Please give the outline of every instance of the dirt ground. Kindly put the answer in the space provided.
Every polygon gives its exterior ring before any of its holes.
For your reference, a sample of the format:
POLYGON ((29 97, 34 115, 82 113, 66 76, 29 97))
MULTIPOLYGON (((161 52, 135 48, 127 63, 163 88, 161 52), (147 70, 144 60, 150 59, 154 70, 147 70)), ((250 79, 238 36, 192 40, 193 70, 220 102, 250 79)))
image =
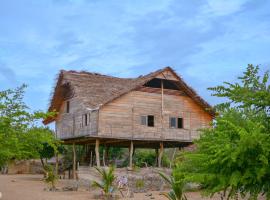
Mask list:
MULTIPOLYGON (((64 191, 50 192, 43 189, 46 188, 46 184, 42 180, 42 175, 0 175, 0 191, 2 194, 1 200, 69 200, 73 199, 80 200, 93 200, 95 194, 98 194, 98 191, 88 191, 82 187, 77 191, 64 191)), ((160 196, 160 192, 152 192, 148 193, 135 193, 133 200, 149 200, 153 199, 158 200, 165 200, 166 198, 161 195, 160 196), (153 194, 150 196, 145 196, 148 194, 153 194)), ((198 192, 191 192, 187 194, 187 198, 194 200, 207 200, 207 198, 202 198, 198 192)), ((57 188, 61 188, 67 185, 67 180, 60 180, 57 185, 57 188)), ((215 198, 211 200, 216 200, 215 198)))

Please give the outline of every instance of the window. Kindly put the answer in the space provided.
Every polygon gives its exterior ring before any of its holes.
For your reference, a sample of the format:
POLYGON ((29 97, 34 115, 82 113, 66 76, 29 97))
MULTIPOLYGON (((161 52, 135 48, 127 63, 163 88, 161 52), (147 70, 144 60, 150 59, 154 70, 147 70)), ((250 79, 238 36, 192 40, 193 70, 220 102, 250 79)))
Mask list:
POLYGON ((141 116, 141 125, 147 125, 147 116, 141 116))
POLYGON ((148 121, 147 125, 150 127, 154 127, 154 116, 152 115, 148 115, 148 121))
POLYGON ((69 113, 70 111, 70 102, 68 100, 66 103, 66 113, 69 113))
POLYGON ((141 116, 141 125, 146 125, 150 127, 154 127, 154 116, 153 115, 150 115, 146 116, 141 116))
POLYGON ((178 118, 178 128, 183 128, 183 118, 178 118))
POLYGON ((170 121, 169 122, 170 128, 183 128, 183 118, 170 117, 170 121))
POLYGON ((87 114, 83 114, 82 117, 82 126, 87 126, 88 124, 88 115, 87 114))
POLYGON ((170 128, 176 128, 176 118, 175 117, 171 117, 170 120, 170 128))
POLYGON ((88 120, 87 119, 88 115, 86 113, 85 115, 85 119, 84 117, 85 121, 85 126, 89 125, 88 124, 88 120))

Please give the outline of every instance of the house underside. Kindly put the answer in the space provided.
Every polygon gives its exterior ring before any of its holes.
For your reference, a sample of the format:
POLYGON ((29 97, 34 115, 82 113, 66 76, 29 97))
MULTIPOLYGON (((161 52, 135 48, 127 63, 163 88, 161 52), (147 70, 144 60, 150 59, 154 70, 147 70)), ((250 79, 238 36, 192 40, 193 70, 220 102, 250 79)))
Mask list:
POLYGON ((87 145, 95 147, 97 138, 99 141, 100 145, 108 147, 130 148, 130 144, 132 140, 133 144, 134 148, 157 149, 161 148, 160 147, 160 144, 163 143, 163 147, 166 148, 181 148, 189 146, 193 142, 190 140, 182 141, 168 140, 148 139, 130 139, 124 138, 104 137, 105 136, 100 137, 96 136, 97 137, 81 136, 83 137, 72 138, 63 140, 64 144, 71 145, 71 144, 80 145, 87 145))

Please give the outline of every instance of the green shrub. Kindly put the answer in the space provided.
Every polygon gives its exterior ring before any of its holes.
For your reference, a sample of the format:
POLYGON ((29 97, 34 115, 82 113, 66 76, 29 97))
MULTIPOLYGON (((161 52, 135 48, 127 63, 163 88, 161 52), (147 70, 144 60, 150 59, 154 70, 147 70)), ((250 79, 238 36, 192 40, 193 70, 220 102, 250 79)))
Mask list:
POLYGON ((172 174, 171 176, 167 176, 167 175, 161 172, 159 172, 160 176, 168 183, 171 189, 169 192, 167 192, 161 194, 168 198, 166 199, 173 200, 187 200, 187 199, 184 193, 185 183, 185 177, 183 173, 182 174, 181 169, 176 166, 173 170, 172 174))
POLYGON ((135 185, 137 189, 141 189, 142 188, 146 185, 145 184, 143 179, 140 179, 136 180, 136 181, 135 185))
POLYGON ((48 184, 50 185, 50 190, 54 190, 56 189, 55 185, 58 179, 58 177, 55 173, 54 167, 50 165, 46 165, 44 166, 45 176, 44 181, 48 184))
POLYGON ((138 150, 135 152, 134 159, 134 164, 139 167, 151 166, 155 166, 156 164, 156 155, 154 151, 148 150, 138 150))
POLYGON ((116 189, 116 188, 113 184, 116 178, 116 176, 114 174, 114 167, 112 166, 111 165, 107 171, 105 168, 97 168, 96 166, 96 169, 100 176, 101 180, 101 182, 95 181, 94 180, 92 185, 93 187, 97 187, 101 189, 102 189, 105 199, 109 199, 111 198, 113 193, 116 189))

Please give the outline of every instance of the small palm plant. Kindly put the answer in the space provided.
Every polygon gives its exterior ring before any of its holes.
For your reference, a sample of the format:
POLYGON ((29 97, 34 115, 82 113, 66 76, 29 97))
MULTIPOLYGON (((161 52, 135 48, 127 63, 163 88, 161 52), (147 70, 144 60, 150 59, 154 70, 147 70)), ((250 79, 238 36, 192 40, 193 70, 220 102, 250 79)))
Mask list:
POLYGON ((52 166, 48 165, 47 165, 44 167, 45 171, 44 169, 45 173, 45 176, 44 181, 48 184, 50 185, 50 190, 52 191, 56 190, 56 186, 55 186, 58 179, 58 176, 55 174, 54 169, 52 166))
POLYGON ((167 176, 167 175, 161 172, 159 172, 160 176, 170 185, 171 189, 170 191, 166 193, 161 193, 170 200, 187 200, 187 199, 184 193, 184 189, 185 183, 183 175, 179 174, 173 172, 171 176, 167 176))
POLYGON ((96 169, 98 172, 101 178, 101 182, 93 181, 92 185, 93 187, 97 187, 101 189, 102 189, 105 199, 109 199, 113 196, 112 195, 116 188, 114 185, 114 180, 115 182, 116 176, 114 174, 114 167, 112 166, 110 166, 109 169, 106 170, 105 168, 97 168, 96 166, 96 169))

